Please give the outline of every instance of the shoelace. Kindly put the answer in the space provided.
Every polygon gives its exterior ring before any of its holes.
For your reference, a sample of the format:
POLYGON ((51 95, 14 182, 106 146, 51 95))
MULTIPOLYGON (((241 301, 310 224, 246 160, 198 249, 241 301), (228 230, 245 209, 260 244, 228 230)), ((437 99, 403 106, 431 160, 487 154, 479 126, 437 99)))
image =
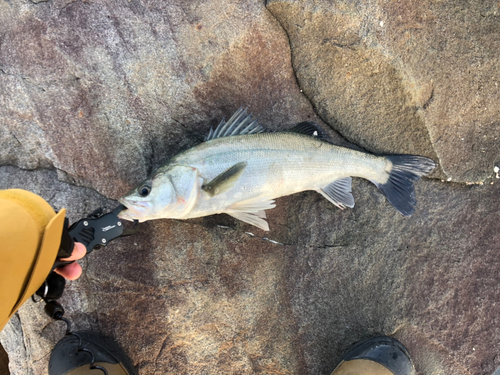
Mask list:
POLYGON ((90 350, 86 348, 83 347, 83 341, 81 337, 81 336, 76 333, 72 332, 71 327, 71 322, 67 319, 61 316, 60 318, 55 320, 61 320, 65 322, 67 326, 66 332, 65 335, 71 336, 75 336, 79 341, 78 345, 77 352, 85 352, 91 354, 90 370, 100 370, 105 374, 103 375, 108 375, 108 374, 107 370, 103 367, 95 364, 95 357, 94 353, 90 350))
POLYGON ((66 330, 65 335, 70 336, 74 336, 78 339, 78 343, 77 352, 85 352, 90 354, 91 358, 89 370, 100 370, 105 375, 109 375, 106 369, 103 367, 95 364, 95 356, 93 352, 89 349, 84 347, 84 342, 80 335, 76 333, 72 332, 71 326, 72 327, 71 323, 68 319, 63 317, 65 311, 61 304, 54 300, 50 301, 42 300, 36 301, 38 300, 32 299, 36 302, 44 301, 46 303, 44 309, 47 315, 53 319, 56 320, 65 322, 67 326, 66 330))

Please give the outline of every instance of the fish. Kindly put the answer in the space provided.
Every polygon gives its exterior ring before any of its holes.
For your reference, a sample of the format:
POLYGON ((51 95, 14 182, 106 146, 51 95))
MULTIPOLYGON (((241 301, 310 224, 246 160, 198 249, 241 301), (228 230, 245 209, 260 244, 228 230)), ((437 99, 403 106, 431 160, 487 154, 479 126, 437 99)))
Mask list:
POLYGON ((351 186, 353 177, 361 177, 372 182, 403 216, 412 216, 416 206, 414 183, 435 168, 434 161, 426 157, 414 155, 376 155, 335 145, 329 142, 325 132, 313 122, 303 122, 285 131, 274 132, 265 130, 244 108, 240 108, 227 122, 223 119, 215 130, 211 129, 205 141, 176 155, 155 171, 144 181, 119 200, 126 208, 118 216, 122 219, 142 222, 155 219, 189 219, 224 213, 266 231, 270 229, 266 219, 266 211, 275 208, 275 198, 309 190, 316 191, 340 209, 355 207, 351 186))

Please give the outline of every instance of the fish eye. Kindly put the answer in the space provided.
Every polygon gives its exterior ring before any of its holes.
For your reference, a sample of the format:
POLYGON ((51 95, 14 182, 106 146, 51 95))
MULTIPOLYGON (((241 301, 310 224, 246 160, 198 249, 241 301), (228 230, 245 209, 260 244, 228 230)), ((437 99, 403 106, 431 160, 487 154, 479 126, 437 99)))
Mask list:
POLYGON ((151 185, 147 184, 144 184, 138 188, 138 194, 144 197, 148 196, 151 190, 151 185))

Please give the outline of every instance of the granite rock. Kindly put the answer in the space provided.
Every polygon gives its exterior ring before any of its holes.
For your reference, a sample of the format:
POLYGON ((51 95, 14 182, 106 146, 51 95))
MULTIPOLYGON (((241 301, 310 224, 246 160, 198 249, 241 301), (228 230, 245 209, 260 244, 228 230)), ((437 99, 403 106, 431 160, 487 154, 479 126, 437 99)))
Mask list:
POLYGON ((28 1, 4 2, 0 3, 0 83, 2 87, 0 117, 2 121, 0 163, 17 165, 23 168, 54 167, 66 181, 94 188, 106 196, 117 198, 173 154, 196 143, 225 116, 229 116, 241 106, 249 106, 262 123, 272 129, 288 127, 307 119, 322 124, 308 101, 298 90, 294 73, 290 64, 290 50, 286 35, 279 24, 260 2, 176 2, 150 1, 68 2, 56 0, 34 4, 28 1))
POLYGON ((431 1, 375 2, 368 1, 352 2, 270 0, 266 6, 284 27, 290 40, 293 66, 300 86, 324 120, 353 142, 373 152, 416 153, 439 159, 441 170, 435 176, 462 182, 474 182, 483 181, 490 176, 494 163, 500 162, 500 114, 499 61, 497 52, 500 48, 500 8, 494 1, 476 2, 451 1, 444 4, 431 1))
MULTIPOLYGON (((328 374, 346 349, 356 341, 377 334, 393 334, 408 345, 420 374, 490 374, 500 365, 497 354, 500 329, 495 320, 498 315, 498 256, 499 184, 464 186, 424 180, 418 186, 419 210, 409 219, 397 214, 372 185, 357 180, 353 187, 358 206, 348 211, 339 211, 316 193, 303 193, 279 199, 277 208, 269 212, 270 232, 265 233, 223 215, 185 221, 165 220, 143 223, 137 236, 117 240, 102 250, 96 250, 83 261, 85 276, 70 284, 61 300, 76 329, 91 329, 115 338, 129 354, 141 374, 168 373, 265 373, 328 374)), ((9 353, 11 374, 44 374, 50 349, 64 333, 64 324, 52 321, 43 314, 42 306, 27 302, 2 333, 0 339, 9 353)), ((72 220, 83 215, 90 206, 112 207, 115 203, 86 188, 78 187, 58 181, 55 171, 24 171, 11 167, 0 167, 1 187, 23 187, 42 195, 56 208, 69 207, 72 220)))
MULTIPOLYGON (((201 141, 210 128, 242 106, 247 106, 263 125, 276 131, 306 120, 318 122, 335 143, 379 153, 414 153, 428 156, 440 163, 433 180, 424 179, 416 185, 418 208, 411 218, 402 218, 370 182, 354 180, 355 209, 340 211, 315 192, 306 192, 278 199, 276 208, 268 212, 271 231, 266 233, 224 215, 188 220, 162 220, 143 223, 138 235, 118 240, 83 259, 84 277, 69 284, 61 301, 76 329, 95 330, 117 339, 142 374, 329 374, 345 350, 355 342, 375 334, 392 334, 408 345, 419 374, 492 374, 499 365, 498 296, 500 184, 492 168, 500 166, 498 64, 500 10, 495 2, 425 2, 227 1, 9 1, 0 2, 0 166, 0 188, 24 188, 40 194, 57 209, 65 207, 72 222, 100 207, 115 208, 115 200, 176 153, 201 141)), ((0 341, 8 354, 11 374, 45 374, 50 350, 64 333, 64 323, 49 321, 40 305, 27 302, 0 334, 0 341)))

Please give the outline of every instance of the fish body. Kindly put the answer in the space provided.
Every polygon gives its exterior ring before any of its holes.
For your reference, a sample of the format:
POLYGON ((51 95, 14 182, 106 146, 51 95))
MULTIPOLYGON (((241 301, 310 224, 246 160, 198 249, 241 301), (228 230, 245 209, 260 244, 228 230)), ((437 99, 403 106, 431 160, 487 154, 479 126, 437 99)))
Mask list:
POLYGON ((157 170, 144 182, 119 201, 128 208, 119 215, 123 219, 143 221, 162 218, 187 219, 222 213, 226 213, 265 230, 269 229, 265 216, 265 210, 275 207, 274 199, 306 190, 316 190, 339 208, 354 207, 354 200, 351 193, 351 177, 361 177, 372 181, 401 213, 408 216, 412 214, 416 203, 414 195, 413 182, 434 168, 434 162, 424 157, 409 155, 378 156, 334 145, 322 140, 322 131, 310 123, 302 123, 289 131, 279 132, 266 132, 241 108, 226 124, 223 120, 215 132, 211 132, 207 141, 175 156, 157 170))

